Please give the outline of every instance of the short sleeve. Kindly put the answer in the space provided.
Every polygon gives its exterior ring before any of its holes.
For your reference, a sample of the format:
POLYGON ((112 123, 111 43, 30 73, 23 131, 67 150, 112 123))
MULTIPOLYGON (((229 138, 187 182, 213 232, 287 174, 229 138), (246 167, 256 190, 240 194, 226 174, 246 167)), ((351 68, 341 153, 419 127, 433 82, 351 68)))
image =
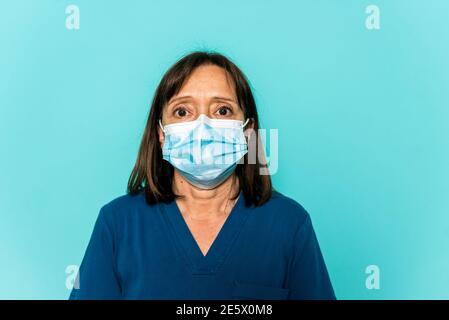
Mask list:
POLYGON ((289 275, 288 274, 290 292, 289 299, 294 300, 332 300, 336 299, 321 250, 315 233, 312 224, 309 214, 306 214, 306 218, 296 232, 294 239, 292 258, 290 262, 289 275))
POLYGON ((79 284, 78 288, 74 287, 71 292, 69 300, 94 300, 99 299, 110 300, 121 299, 121 290, 115 266, 115 250, 114 235, 111 227, 111 223, 108 223, 105 216, 105 207, 102 207, 96 220, 94 228, 83 259, 78 272, 76 284, 79 284))

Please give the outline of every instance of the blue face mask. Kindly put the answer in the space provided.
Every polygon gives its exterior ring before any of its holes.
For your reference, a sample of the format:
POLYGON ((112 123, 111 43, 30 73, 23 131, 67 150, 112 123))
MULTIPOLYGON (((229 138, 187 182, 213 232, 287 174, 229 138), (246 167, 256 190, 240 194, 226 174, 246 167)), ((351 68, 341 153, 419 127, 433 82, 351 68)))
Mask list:
POLYGON ((164 143, 162 150, 164 159, 169 162, 178 170, 181 175, 193 185, 202 189, 212 189, 224 182, 234 171, 237 164, 248 151, 246 139, 243 130, 249 119, 244 123, 238 120, 211 119, 202 114, 194 121, 182 122, 163 126, 159 119, 159 124, 165 135, 164 143))

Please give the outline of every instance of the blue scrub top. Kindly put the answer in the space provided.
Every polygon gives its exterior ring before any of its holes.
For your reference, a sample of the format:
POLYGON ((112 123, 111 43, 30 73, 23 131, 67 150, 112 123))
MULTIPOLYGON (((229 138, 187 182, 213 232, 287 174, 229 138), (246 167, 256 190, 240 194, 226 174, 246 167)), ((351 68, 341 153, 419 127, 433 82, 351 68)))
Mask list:
POLYGON ((124 195, 113 200, 101 208, 78 274, 79 289, 72 289, 69 299, 226 299, 336 299, 309 214, 300 204, 278 192, 274 192, 272 198, 260 207, 246 207, 242 193, 206 255, 202 253, 179 210, 176 202, 147 205, 143 193, 134 196, 124 195))

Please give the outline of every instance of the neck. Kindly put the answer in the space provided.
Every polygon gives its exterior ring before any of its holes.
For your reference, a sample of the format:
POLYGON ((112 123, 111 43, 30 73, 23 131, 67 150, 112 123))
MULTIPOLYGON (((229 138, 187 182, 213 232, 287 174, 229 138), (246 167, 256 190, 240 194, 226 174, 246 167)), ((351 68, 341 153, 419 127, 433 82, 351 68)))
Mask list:
POLYGON ((228 214, 231 210, 236 200, 231 200, 238 190, 239 186, 238 181, 234 173, 225 181, 214 189, 207 190, 198 188, 192 185, 186 180, 182 176, 177 170, 174 171, 173 188, 175 193, 183 196, 183 198, 177 199, 176 202, 182 214, 191 218, 189 219, 206 221, 221 217, 228 214))

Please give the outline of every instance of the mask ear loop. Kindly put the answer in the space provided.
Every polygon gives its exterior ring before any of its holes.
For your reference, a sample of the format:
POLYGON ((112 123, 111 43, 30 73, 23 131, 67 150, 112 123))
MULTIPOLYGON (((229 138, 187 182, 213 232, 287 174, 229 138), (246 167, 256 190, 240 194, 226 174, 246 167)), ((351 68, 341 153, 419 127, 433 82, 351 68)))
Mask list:
POLYGON ((160 118, 158 122, 160 127, 165 134, 165 132, 164 127, 162 125, 161 120, 160 118))
POLYGON ((247 119, 242 126, 243 129, 248 123, 250 119, 251 118, 247 118, 247 119))

